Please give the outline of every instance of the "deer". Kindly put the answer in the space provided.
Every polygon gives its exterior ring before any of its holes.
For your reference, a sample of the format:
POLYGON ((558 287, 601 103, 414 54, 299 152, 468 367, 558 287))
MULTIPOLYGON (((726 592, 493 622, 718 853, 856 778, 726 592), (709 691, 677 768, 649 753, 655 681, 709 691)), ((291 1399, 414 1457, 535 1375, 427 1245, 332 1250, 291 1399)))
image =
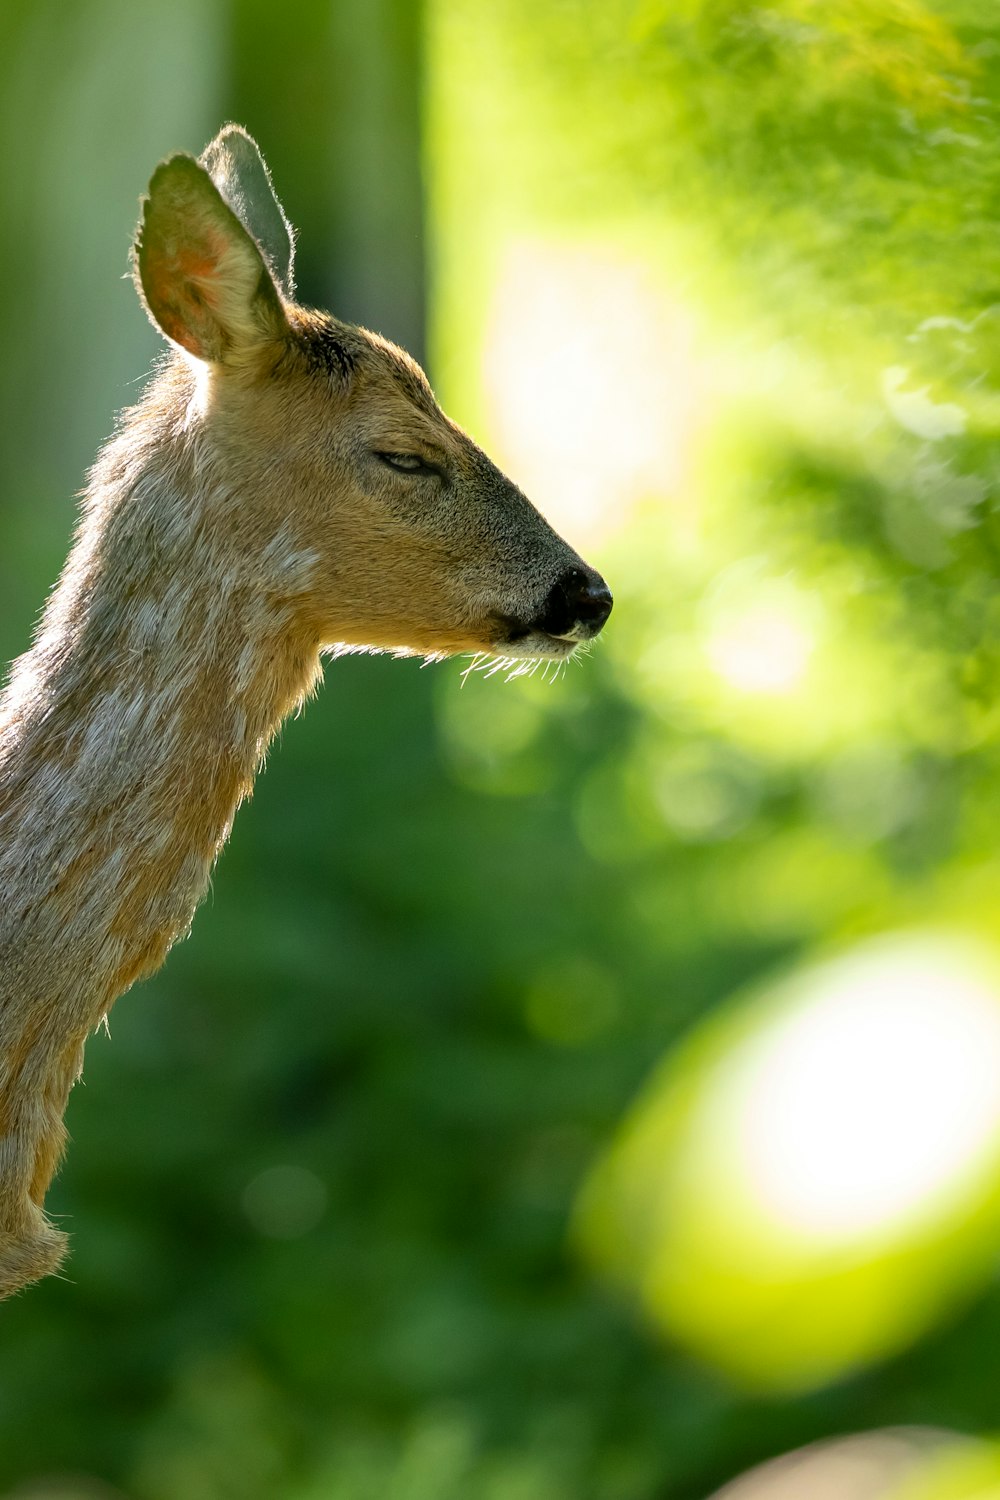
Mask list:
POLYGON ((68 1142, 63 1117, 89 1034, 105 1021, 115 999, 162 965, 172 944, 187 934, 233 822, 280 724, 318 687, 324 655, 361 649, 437 659, 471 652, 516 671, 568 658, 602 629, 613 604, 608 587, 440 406, 420 365, 388 339, 295 301, 294 236, 257 145, 242 127, 230 123, 196 157, 177 152, 158 164, 149 183, 130 257, 136 293, 167 346, 137 405, 123 412, 88 476, 72 546, 28 651, 14 662, 0 701, 0 1297, 7 1297, 61 1267, 69 1239, 45 1213, 44 1200, 68 1142))

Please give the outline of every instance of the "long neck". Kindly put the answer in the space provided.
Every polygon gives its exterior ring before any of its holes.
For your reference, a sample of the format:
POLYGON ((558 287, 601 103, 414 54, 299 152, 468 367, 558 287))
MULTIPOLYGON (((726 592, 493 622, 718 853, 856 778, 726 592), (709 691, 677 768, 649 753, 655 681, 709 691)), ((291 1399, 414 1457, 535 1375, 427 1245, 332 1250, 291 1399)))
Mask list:
POLYGON ((7 971, 30 985, 41 1003, 66 1005, 81 1032, 95 1025, 117 994, 161 963, 170 945, 187 930, 235 812, 279 723, 313 685, 319 672, 317 644, 306 638, 268 560, 288 570, 287 538, 241 535, 239 497, 225 492, 206 441, 185 426, 186 402, 168 389, 138 411, 95 468, 79 535, 30 652, 18 663, 0 706, 0 951, 15 956, 7 971))

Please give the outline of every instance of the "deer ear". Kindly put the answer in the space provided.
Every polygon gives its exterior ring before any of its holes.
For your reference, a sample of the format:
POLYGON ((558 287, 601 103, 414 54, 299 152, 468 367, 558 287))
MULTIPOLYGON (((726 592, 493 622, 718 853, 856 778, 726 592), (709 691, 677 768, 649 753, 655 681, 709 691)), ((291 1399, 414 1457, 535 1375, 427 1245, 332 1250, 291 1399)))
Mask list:
POLYGON ((234 124, 227 124, 205 149, 200 158, 220 193, 258 244, 277 284, 287 298, 294 298, 294 232, 275 193, 267 166, 255 142, 243 128, 234 124))
POLYGON ((151 318, 168 338, 205 362, 220 363, 283 336, 289 330, 278 289, 254 239, 222 197, 205 167, 188 155, 175 155, 159 165, 152 177, 134 247, 134 260, 137 288, 151 318))

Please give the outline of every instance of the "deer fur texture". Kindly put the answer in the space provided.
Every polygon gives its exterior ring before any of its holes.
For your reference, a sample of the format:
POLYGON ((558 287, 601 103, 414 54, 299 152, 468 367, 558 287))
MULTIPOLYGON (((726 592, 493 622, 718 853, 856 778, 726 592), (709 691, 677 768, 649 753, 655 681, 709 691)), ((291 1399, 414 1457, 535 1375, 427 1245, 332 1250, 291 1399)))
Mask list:
POLYGON ((435 655, 485 651, 517 662, 564 657, 601 628, 612 603, 606 587, 439 406, 419 365, 384 338, 293 302, 293 237, 255 143, 237 126, 226 126, 199 160, 176 154, 156 168, 132 256, 139 298, 172 347, 139 404, 124 413, 89 477, 75 540, 29 652, 15 663, 0 705, 0 1297, 58 1268, 67 1245, 42 1208, 67 1139, 62 1120, 70 1089, 81 1072, 85 1040, 123 991, 161 966, 171 945, 188 931, 213 865, 277 726, 317 686, 323 649, 370 648, 435 655))

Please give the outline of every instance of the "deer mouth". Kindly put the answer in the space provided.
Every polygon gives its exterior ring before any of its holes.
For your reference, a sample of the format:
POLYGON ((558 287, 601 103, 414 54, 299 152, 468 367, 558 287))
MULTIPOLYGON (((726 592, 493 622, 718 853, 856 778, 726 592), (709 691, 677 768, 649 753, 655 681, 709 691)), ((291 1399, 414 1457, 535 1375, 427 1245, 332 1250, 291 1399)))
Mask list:
POLYGON ((495 652, 511 659, 540 659, 561 660, 572 654, 581 643, 581 638, 559 636, 536 628, 510 625, 506 632, 499 636, 493 646, 495 652))

